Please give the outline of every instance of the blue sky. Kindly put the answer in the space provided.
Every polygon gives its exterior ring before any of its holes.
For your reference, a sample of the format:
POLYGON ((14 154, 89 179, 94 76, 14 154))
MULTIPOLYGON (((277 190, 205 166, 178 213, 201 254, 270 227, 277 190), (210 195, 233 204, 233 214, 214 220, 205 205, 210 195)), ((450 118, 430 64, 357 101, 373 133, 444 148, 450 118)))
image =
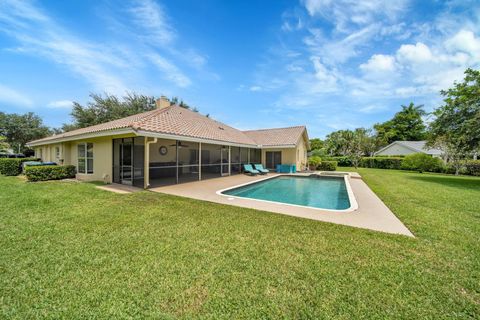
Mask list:
POLYGON ((403 105, 412 101, 431 110, 441 104, 439 90, 447 88, 456 80, 461 80, 465 67, 480 68, 480 1, 301 0, 297 1, 146 0, 120 1, 97 0, 57 1, 0 0, 0 111, 21 113, 32 111, 40 114, 48 126, 57 126, 70 121, 71 100, 86 103, 90 92, 123 95, 127 90, 157 96, 177 96, 216 119, 241 129, 288 126, 306 124, 311 137, 322 137, 334 130, 369 126, 388 119, 403 105))

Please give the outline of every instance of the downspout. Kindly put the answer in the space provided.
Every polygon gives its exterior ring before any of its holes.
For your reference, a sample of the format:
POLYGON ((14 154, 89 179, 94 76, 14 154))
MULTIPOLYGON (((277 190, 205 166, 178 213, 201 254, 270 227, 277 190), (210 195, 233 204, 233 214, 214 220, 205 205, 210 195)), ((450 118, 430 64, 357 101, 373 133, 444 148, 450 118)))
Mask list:
POLYGON ((146 189, 150 186, 149 179, 149 159, 150 151, 149 153, 150 148, 150 144, 155 143, 157 143, 157 137, 153 138, 153 140, 149 141, 148 142, 148 137, 145 137, 145 142, 144 161, 144 189, 146 189))

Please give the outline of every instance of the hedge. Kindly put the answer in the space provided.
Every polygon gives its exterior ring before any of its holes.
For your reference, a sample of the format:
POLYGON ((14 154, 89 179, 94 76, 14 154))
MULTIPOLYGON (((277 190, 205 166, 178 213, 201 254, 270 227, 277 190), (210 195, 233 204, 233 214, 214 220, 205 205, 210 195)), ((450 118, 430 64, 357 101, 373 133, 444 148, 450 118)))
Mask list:
POLYGON ((336 171, 337 167, 337 161, 321 161, 317 167, 317 170, 326 171, 336 171))
POLYGON ((40 159, 36 158, 0 158, 0 174, 6 175, 9 176, 16 176, 22 173, 22 164, 23 162, 32 161, 37 161, 40 159))
POLYGON ((465 163, 465 168, 466 174, 476 176, 480 176, 480 160, 467 160, 465 163))
POLYGON ((72 165, 65 165, 61 166, 30 166, 25 168, 25 175, 29 181, 39 181, 56 180, 70 178, 74 178, 76 173, 76 168, 72 165))
POLYGON ((407 170, 415 170, 421 172, 442 172, 444 168, 444 162, 439 158, 433 157, 427 154, 423 153, 415 153, 413 154, 407 155, 404 159, 402 163, 402 169, 407 170))
POLYGON ((340 166, 347 167, 351 167, 353 166, 352 162, 350 158, 346 156, 330 156, 328 157, 323 157, 322 160, 331 161, 336 161, 339 167, 340 166))
POLYGON ((402 163, 404 159, 405 158, 397 157, 365 157, 361 159, 359 166, 362 167, 368 168, 391 169, 401 169, 402 163))

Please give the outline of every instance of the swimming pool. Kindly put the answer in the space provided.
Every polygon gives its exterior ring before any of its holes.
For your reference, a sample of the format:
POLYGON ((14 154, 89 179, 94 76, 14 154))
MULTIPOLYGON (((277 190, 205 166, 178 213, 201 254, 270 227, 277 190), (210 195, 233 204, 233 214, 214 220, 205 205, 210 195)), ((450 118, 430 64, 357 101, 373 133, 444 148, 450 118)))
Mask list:
POLYGON ((353 207, 350 198, 349 188, 345 177, 333 177, 313 175, 309 176, 301 176, 287 175, 267 179, 241 186, 231 188, 220 192, 221 194, 236 197, 246 198, 284 203, 293 205, 310 207, 322 209, 344 211, 353 207))

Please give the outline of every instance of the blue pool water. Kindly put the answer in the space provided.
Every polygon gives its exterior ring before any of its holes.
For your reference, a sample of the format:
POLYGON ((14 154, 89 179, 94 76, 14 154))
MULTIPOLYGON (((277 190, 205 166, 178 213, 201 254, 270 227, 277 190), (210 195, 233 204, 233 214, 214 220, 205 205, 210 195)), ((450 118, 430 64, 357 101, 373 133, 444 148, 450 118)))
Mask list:
POLYGON ((322 177, 314 176, 310 177, 288 176, 281 176, 248 185, 224 191, 222 194, 240 197, 280 202, 290 204, 314 207, 318 208, 340 210, 349 209, 350 203, 345 182, 343 177, 322 177))

